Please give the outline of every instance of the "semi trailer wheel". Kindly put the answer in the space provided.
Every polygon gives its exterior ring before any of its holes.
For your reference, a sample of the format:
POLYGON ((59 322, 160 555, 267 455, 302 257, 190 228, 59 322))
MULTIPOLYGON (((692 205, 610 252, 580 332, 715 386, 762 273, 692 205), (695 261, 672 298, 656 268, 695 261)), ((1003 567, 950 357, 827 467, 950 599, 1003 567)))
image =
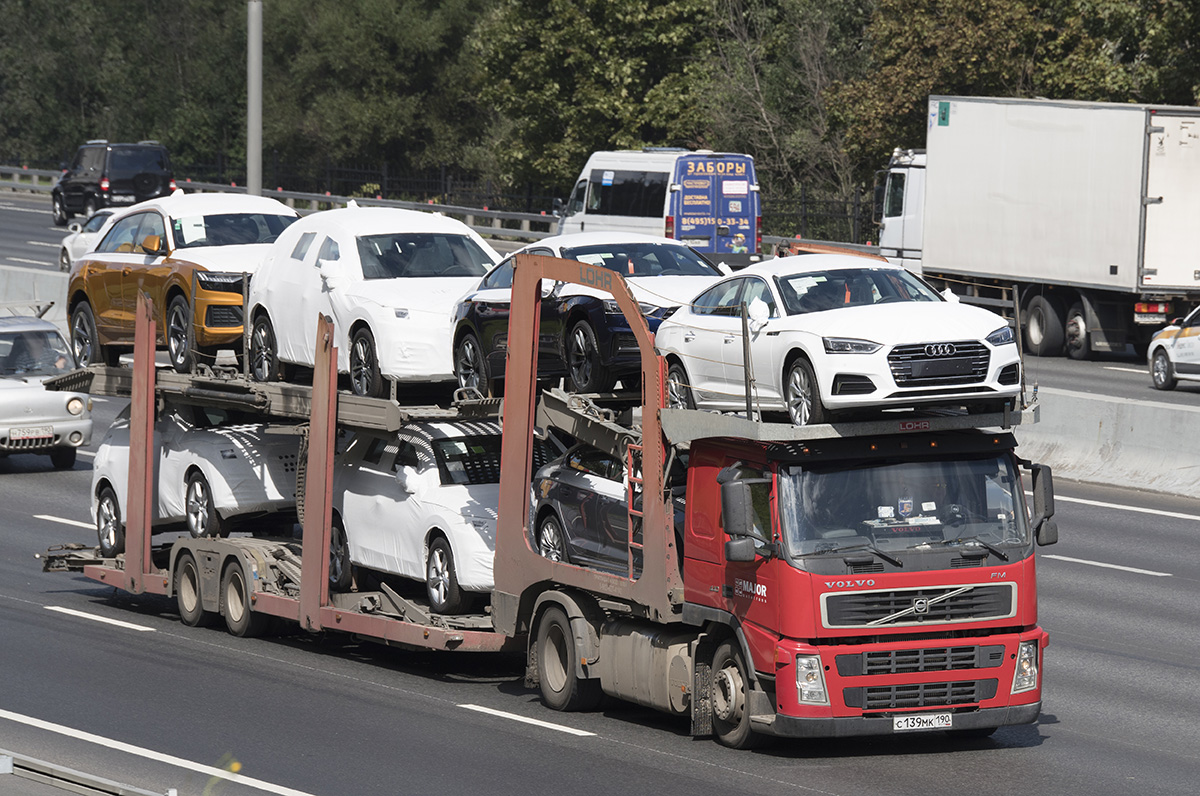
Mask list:
POLYGON ((1086 360, 1090 358, 1092 352, 1085 311, 1082 302, 1077 302, 1068 310, 1065 328, 1066 351, 1069 358, 1077 360, 1086 360))
POLYGON ((189 553, 182 553, 175 563, 175 591, 178 610, 182 624, 194 627, 211 625, 215 617, 212 612, 204 610, 201 598, 201 582, 198 567, 193 556, 189 553))
POLYGON ((543 700, 548 707, 560 711, 585 711, 595 708, 603 696, 599 680, 579 678, 574 665, 578 655, 569 621, 564 611, 556 606, 550 606, 542 615, 538 625, 536 644, 536 650, 540 689, 543 700))
POLYGON ((235 561, 227 565, 222 581, 222 603, 227 629, 233 635, 240 637, 254 637, 262 635, 269 623, 270 617, 262 614, 256 613, 251 609, 250 590, 241 565, 235 561))

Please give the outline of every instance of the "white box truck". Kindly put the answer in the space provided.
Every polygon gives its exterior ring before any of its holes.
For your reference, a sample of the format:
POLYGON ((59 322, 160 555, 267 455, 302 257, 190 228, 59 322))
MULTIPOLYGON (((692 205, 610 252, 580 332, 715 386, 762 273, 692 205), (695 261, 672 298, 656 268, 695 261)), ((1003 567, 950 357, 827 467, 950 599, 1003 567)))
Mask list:
POLYGON ((929 98, 926 150, 896 150, 889 165, 882 199, 881 254, 958 292, 979 295, 1017 287, 1028 350, 1040 356, 1068 355, 1083 360, 1094 352, 1123 352, 1130 343, 1143 356, 1153 332, 1200 301, 1200 248, 1194 242, 1200 218, 1200 108, 1040 100, 934 96, 929 98))

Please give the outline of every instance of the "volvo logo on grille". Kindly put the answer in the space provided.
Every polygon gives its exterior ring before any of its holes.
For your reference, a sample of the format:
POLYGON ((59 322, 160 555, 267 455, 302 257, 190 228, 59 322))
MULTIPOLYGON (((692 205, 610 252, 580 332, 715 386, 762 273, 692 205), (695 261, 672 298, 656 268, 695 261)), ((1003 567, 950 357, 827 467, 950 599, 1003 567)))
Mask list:
POLYGON ((924 349, 926 356, 931 357, 943 357, 952 356, 957 352, 956 345, 949 343, 934 344, 926 345, 924 349))
POLYGON ((929 610, 929 600, 926 598, 917 598, 912 601, 912 609, 915 614, 921 615, 928 614, 929 610))

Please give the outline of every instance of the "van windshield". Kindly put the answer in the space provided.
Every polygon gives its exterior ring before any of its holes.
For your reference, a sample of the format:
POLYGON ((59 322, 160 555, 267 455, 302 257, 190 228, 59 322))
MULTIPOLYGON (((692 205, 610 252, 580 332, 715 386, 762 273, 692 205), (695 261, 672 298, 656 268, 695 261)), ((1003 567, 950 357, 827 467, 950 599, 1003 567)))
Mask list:
POLYGON ((588 214, 660 218, 664 216, 669 175, 665 172, 630 171, 593 169, 589 178, 590 188, 587 198, 587 210, 588 214))

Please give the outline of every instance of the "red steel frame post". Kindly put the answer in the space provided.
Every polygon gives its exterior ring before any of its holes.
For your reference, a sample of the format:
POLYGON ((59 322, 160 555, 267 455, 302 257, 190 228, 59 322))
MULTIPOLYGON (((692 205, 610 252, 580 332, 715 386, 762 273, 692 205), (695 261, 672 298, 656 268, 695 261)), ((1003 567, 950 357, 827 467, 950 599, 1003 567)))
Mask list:
POLYGON ((138 291, 135 315, 135 339, 131 405, 126 525, 125 574, 130 592, 166 593, 166 581, 153 564, 151 557, 155 463, 154 438, 155 404, 155 372, 156 334, 152 303, 146 293, 138 291))
POLYGON ((303 629, 316 632, 322 628, 321 609, 329 604, 329 558, 332 511, 331 507, 334 441, 337 404, 337 351, 333 344, 333 323, 322 314, 318 319, 305 485, 300 606, 300 618, 303 629))
POLYGON ((493 605, 497 630, 511 635, 520 630, 521 613, 530 607, 528 589, 549 582, 576 587, 645 605, 651 618, 665 622, 675 615, 674 605, 682 599, 682 580, 679 574, 673 533, 668 524, 674 520, 663 496, 665 449, 658 411, 662 407, 666 365, 654 349, 654 340, 637 303, 620 274, 601 266, 537 255, 518 255, 515 260, 506 367, 499 514, 494 568, 496 589, 493 605), (642 423, 643 469, 643 574, 636 580, 545 559, 530 546, 530 487, 535 409, 542 278, 578 284, 611 293, 627 318, 641 352, 643 402, 642 423))

